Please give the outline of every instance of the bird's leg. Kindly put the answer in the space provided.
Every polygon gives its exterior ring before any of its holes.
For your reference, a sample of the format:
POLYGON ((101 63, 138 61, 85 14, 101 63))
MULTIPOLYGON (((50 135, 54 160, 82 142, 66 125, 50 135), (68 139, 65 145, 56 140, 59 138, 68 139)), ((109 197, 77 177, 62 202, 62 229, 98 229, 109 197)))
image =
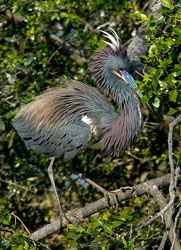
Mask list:
POLYGON ((113 199, 114 201, 116 210, 117 210, 119 206, 117 196, 117 190, 115 191, 108 191, 102 187, 98 185, 98 184, 86 177, 82 177, 84 176, 81 174, 79 174, 80 178, 82 178, 88 183, 92 186, 96 188, 98 191, 102 192, 105 198, 107 199, 108 205, 110 205, 110 201, 113 199))
POLYGON ((61 206, 57 191, 55 184, 53 172, 53 166, 55 159, 55 157, 52 157, 51 161, 48 168, 48 173, 50 181, 52 186, 56 201, 58 210, 58 215, 60 219, 61 217, 61 221, 62 221, 62 217, 64 216, 63 210, 61 206))
MULTIPOLYGON (((55 157, 52 157, 51 161, 49 165, 48 170, 49 179, 50 179, 53 190, 55 197, 57 205, 58 211, 58 217, 60 220, 60 224, 62 227, 62 221, 63 217, 69 222, 73 224, 74 224, 74 220, 72 220, 66 216, 66 215, 63 210, 61 205, 60 202, 57 191, 55 184, 53 172, 53 166, 55 159, 55 157)), ((72 217, 74 217, 81 222, 82 220, 82 219, 75 215, 72 215, 72 217)))

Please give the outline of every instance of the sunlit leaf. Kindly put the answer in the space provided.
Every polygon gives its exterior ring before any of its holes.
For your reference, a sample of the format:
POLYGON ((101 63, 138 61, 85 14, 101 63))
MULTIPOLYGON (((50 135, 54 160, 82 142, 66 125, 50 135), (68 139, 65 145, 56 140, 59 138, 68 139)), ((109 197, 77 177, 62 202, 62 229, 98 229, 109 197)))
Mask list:
POLYGON ((108 226, 104 225, 104 229, 106 232, 107 233, 111 235, 113 234, 113 230, 108 226))
POLYGON ((141 20, 143 21, 147 21, 148 19, 148 17, 144 14, 142 13, 140 16, 141 20))
POLYGON ((155 99, 153 103, 153 106, 157 108, 160 106, 160 99, 157 97, 155 97, 155 99))
POLYGON ((169 8, 173 8, 173 6, 171 2, 171 0, 160 0, 161 4, 165 7, 171 9, 169 8))
POLYGON ((175 102, 176 102, 177 97, 178 95, 178 91, 176 89, 169 92, 169 100, 175 102))
POLYGON ((72 230, 76 227, 75 226, 71 224, 67 224, 67 228, 72 230))

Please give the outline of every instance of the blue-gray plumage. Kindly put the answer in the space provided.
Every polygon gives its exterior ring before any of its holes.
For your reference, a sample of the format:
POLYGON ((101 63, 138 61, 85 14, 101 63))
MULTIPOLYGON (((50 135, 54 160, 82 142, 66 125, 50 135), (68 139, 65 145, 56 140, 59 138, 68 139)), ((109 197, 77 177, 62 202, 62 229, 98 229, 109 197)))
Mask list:
POLYGON ((96 84, 100 91, 110 96, 117 105, 119 112, 117 113, 114 107, 108 99, 95 88, 76 81, 68 80, 64 87, 55 88, 47 91, 25 106, 20 111, 17 115, 13 124, 18 133, 25 143, 27 147, 34 149, 37 153, 43 153, 54 156, 48 169, 49 176, 54 190, 61 215, 63 214, 55 186, 52 169, 54 158, 62 157, 65 161, 73 159, 81 149, 87 146, 94 148, 99 148, 109 156, 119 156, 128 148, 139 131, 142 123, 142 119, 139 100, 142 96, 140 91, 135 89, 137 86, 132 76, 128 73, 130 65, 126 57, 123 55, 118 36, 113 29, 111 33, 103 32, 105 37, 110 41, 104 41, 109 45, 95 54, 91 62, 90 69, 96 84))
POLYGON ((128 73, 129 69, 129 64, 127 60, 123 55, 117 34, 112 30, 112 35, 104 31, 104 35, 110 40, 107 47, 99 51, 92 59, 90 68, 96 83, 100 90, 111 96, 114 102, 116 102, 120 110, 119 115, 115 110, 113 106, 108 99, 103 96, 96 88, 71 80, 68 81, 63 88, 56 88, 49 90, 21 109, 13 124, 20 136, 24 141, 27 147, 34 149, 38 153, 44 153, 57 157, 63 157, 64 160, 70 160, 75 157, 80 150, 86 146, 90 146, 95 143, 99 142, 100 147, 108 156, 120 156, 129 146, 138 132, 142 122, 139 98, 141 95, 140 91, 133 91, 137 86, 132 76, 128 73))

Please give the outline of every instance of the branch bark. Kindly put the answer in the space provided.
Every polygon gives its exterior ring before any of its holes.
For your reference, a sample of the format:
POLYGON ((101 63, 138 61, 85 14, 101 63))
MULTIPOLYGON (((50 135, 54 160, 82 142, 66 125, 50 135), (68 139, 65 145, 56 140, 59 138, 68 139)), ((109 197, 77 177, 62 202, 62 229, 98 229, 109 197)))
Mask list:
MULTIPOLYGON (((131 190, 127 188, 124 192, 122 188, 121 190, 117 192, 117 198, 119 202, 142 195, 146 193, 150 193, 150 190, 154 189, 155 185, 158 188, 162 188, 169 185, 170 181, 170 174, 167 174, 167 175, 147 181, 143 183, 133 186, 131 190)), ((83 207, 76 210, 72 210, 66 213, 66 217, 74 224, 77 225, 84 219, 104 209, 109 207, 109 205, 106 198, 104 197, 83 207)), ((38 241, 44 238, 61 229, 61 228, 65 228, 69 222, 64 218, 61 224, 58 219, 55 220, 51 223, 41 228, 33 233, 32 232, 31 239, 37 241, 38 241)), ((110 204, 111 206, 115 205, 115 199, 110 199, 110 204)))

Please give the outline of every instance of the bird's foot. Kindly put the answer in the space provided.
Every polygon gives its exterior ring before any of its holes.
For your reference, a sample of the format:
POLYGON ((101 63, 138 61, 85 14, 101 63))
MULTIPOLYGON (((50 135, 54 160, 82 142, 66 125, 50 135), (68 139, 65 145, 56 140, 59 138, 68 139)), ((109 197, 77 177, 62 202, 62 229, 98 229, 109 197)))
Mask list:
POLYGON ((102 191, 105 197, 107 197, 108 204, 115 208, 117 212, 119 206, 118 195, 118 194, 120 191, 125 192, 128 190, 130 190, 131 194, 134 190, 134 188, 132 187, 126 186, 128 187, 122 187, 116 190, 112 191, 108 191, 104 189, 102 191))
POLYGON ((67 218, 69 223, 74 224, 72 225, 77 226, 78 224, 83 222, 84 221, 83 218, 82 219, 79 215, 70 213, 68 214, 68 218, 67 218))
POLYGON ((118 200, 117 197, 117 190, 115 191, 108 191, 102 187, 100 186, 96 183, 88 178, 82 176, 82 174, 79 174, 79 177, 84 178, 84 180, 92 186, 94 187, 103 194, 107 201, 109 207, 110 206, 114 207, 116 208, 116 212, 119 206, 118 200))
POLYGON ((130 190, 131 193, 134 192, 134 188, 130 186, 125 186, 127 187, 122 187, 116 190, 112 191, 112 192, 116 193, 121 192, 119 191, 126 192, 128 190, 130 190))
POLYGON ((105 198, 106 198, 108 205, 109 206, 113 207, 116 211, 117 213, 119 205, 117 194, 117 191, 108 191, 104 189, 104 192, 103 193, 105 198))
POLYGON ((73 224, 75 226, 76 226, 84 220, 76 214, 68 213, 66 214, 63 210, 60 204, 60 201, 59 203, 57 214, 57 218, 60 222, 60 227, 61 229, 64 224, 63 222, 73 224))
POLYGON ((60 227, 61 228, 62 228, 65 221, 68 221, 69 223, 69 219, 65 213, 61 210, 61 214, 59 210, 56 217, 58 221, 59 219, 60 227))

